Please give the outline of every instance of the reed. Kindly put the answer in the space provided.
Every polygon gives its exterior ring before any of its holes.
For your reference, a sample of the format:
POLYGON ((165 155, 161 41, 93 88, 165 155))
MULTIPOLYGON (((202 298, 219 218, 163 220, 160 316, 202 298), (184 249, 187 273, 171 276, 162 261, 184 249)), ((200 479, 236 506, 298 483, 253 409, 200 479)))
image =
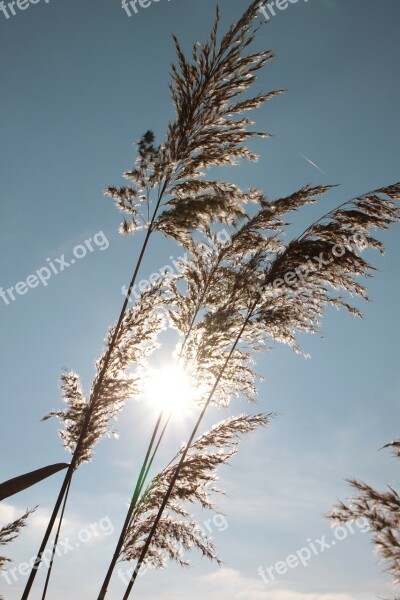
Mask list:
MULTIPOLYGON (((209 510, 217 510, 213 498, 218 470, 236 454, 240 437, 270 423, 272 414, 246 414, 228 418, 196 438, 209 405, 227 408, 236 397, 256 402, 258 376, 254 366, 256 355, 278 341, 301 353, 297 333, 318 333, 326 307, 344 308, 358 318, 362 314, 352 303, 352 297, 368 299, 367 290, 361 279, 370 277, 375 269, 361 254, 369 248, 383 252, 383 246, 372 231, 387 229, 399 220, 400 184, 384 187, 344 202, 313 223, 298 238, 288 238, 288 215, 320 200, 332 186, 305 186, 286 197, 270 200, 258 189, 243 190, 231 182, 221 182, 210 175, 211 168, 258 159, 246 144, 252 138, 267 135, 250 129, 254 122, 243 114, 259 107, 284 90, 250 95, 258 73, 274 55, 271 51, 251 52, 250 47, 261 25, 256 25, 261 2, 255 0, 225 34, 219 35, 219 9, 209 37, 204 44, 195 44, 188 59, 174 35, 178 63, 172 66, 171 94, 176 118, 168 126, 164 141, 157 146, 151 129, 138 141, 136 165, 123 175, 130 185, 108 187, 106 193, 124 215, 119 231, 125 236, 144 230, 144 240, 118 320, 108 333, 89 394, 85 395, 78 375, 72 370, 61 375, 61 392, 67 408, 52 411, 45 418, 56 417, 63 424, 59 435, 72 458, 21 600, 28 598, 58 513, 62 510, 52 555, 53 559, 73 476, 82 463, 92 460, 95 444, 114 433, 111 424, 130 398, 143 398, 149 360, 159 345, 159 335, 167 326, 180 334, 175 356, 193 383, 198 411, 185 445, 179 449, 168 465, 147 482, 171 418, 161 410, 148 444, 117 545, 98 598, 105 598, 117 560, 136 561, 136 566, 124 596, 127 600, 143 562, 160 568, 170 559, 185 567, 187 550, 195 548, 211 560, 220 561, 216 549, 187 510, 187 504, 196 504, 209 510), (184 247, 187 254, 177 275, 163 274, 139 295, 134 305, 128 304, 151 236, 157 231, 184 247), (227 230, 224 242, 216 235, 223 224, 227 230)), ((46 596, 53 564, 52 559, 42 598, 46 596)))
MULTIPOLYGON (((182 470, 196 434, 208 407, 216 397, 219 405, 229 395, 231 383, 241 395, 253 398, 255 374, 251 367, 252 354, 272 340, 289 344, 296 352, 302 352, 296 340, 297 332, 317 333, 326 306, 346 309, 355 316, 361 317, 360 311, 348 302, 351 297, 369 298, 360 278, 368 278, 374 270, 373 266, 360 256, 367 249, 376 249, 383 253, 383 244, 370 233, 374 229, 387 229, 400 218, 397 202, 400 198, 400 183, 373 191, 345 202, 308 227, 301 236, 285 243, 283 235, 287 223, 282 220, 283 215, 316 200, 327 188, 303 188, 289 197, 270 203, 262 199, 259 211, 234 233, 228 246, 234 252, 235 244, 241 248, 241 263, 234 253, 234 271, 225 270, 225 290, 219 289, 215 297, 215 304, 199 324, 200 334, 191 338, 196 350, 189 355, 189 368, 196 373, 195 380, 203 384, 208 381, 210 390, 205 397, 203 407, 175 470, 170 475, 170 479, 156 515, 152 519, 147 538, 135 556, 137 563, 124 597, 128 598, 139 571, 148 553, 157 552, 158 536, 157 531, 175 487, 184 476, 182 470), (309 258, 318 256, 321 260, 310 269, 309 258), (241 344, 251 349, 250 353, 241 348, 241 344), (275 285, 279 279, 284 285, 275 285)), ((179 324, 179 310, 175 310, 173 319, 175 324, 179 324)), ((195 279, 200 282, 205 279, 203 272, 195 279)), ((187 307, 180 312, 187 321, 187 307)), ((188 306, 192 302, 189 294, 188 306)))
MULTIPOLYGON (((256 79, 256 73, 273 57, 270 51, 251 54, 246 52, 256 33, 253 22, 258 10, 258 3, 254 1, 243 18, 224 37, 221 44, 217 46, 218 10, 210 39, 200 48, 195 44, 192 54, 197 68, 187 62, 175 37, 179 66, 172 66, 171 92, 177 117, 169 124, 165 142, 158 146, 154 146, 154 134, 149 130, 138 143, 138 157, 134 168, 123 175, 132 185, 120 187, 110 186, 105 193, 115 200, 117 207, 126 215, 121 225, 121 233, 130 234, 145 226, 147 232, 119 319, 106 340, 106 351, 96 365, 97 371, 89 396, 84 396, 75 373, 63 374, 62 379, 62 390, 69 407, 64 411, 53 411, 49 416, 56 416, 66 425, 61 435, 65 445, 72 453, 72 458, 23 595, 23 600, 28 597, 56 518, 75 471, 82 463, 91 459, 93 445, 110 432, 108 424, 119 412, 127 398, 135 393, 135 383, 127 380, 121 373, 127 368, 127 356, 133 364, 139 364, 142 359, 130 348, 133 328, 139 333, 141 323, 133 322, 128 303, 151 234, 156 230, 181 242, 189 239, 191 230, 207 230, 215 220, 232 225, 238 217, 245 214, 243 205, 254 198, 254 191, 246 192, 233 185, 206 179, 203 172, 211 167, 233 164, 240 158, 255 160, 255 156, 246 146, 246 140, 263 134, 247 130, 252 123, 248 118, 232 119, 237 115, 260 106, 279 92, 258 95, 254 97, 242 97, 256 79)), ((148 326, 141 329, 142 333, 151 331, 152 325, 148 321, 148 326)))
MULTIPOLYGON (((355 521, 361 518, 368 520, 369 532, 372 537, 372 542, 381 559, 387 566, 386 571, 392 578, 396 586, 400 585, 400 495, 391 485, 387 486, 387 491, 380 491, 357 479, 349 479, 348 482, 353 490, 354 494, 348 501, 336 504, 333 510, 327 515, 334 525, 355 521)), ((392 448, 395 457, 400 458, 400 441, 396 440, 384 446, 384 448, 392 448)))
MULTIPOLYGON (((188 248, 196 246, 191 235, 191 231, 209 233, 211 224, 218 220, 231 226, 246 215, 243 204, 260 200, 260 191, 253 189, 245 193, 233 184, 203 179, 201 169, 235 163, 240 158, 256 160, 256 156, 243 145, 247 138, 266 135, 245 130, 252 123, 247 117, 234 121, 232 117, 245 111, 257 108, 281 91, 256 96, 238 102, 237 98, 257 80, 255 74, 273 56, 270 51, 246 55, 246 50, 253 40, 257 30, 253 23, 258 11, 258 4, 254 1, 240 21, 230 29, 219 45, 217 38, 219 18, 218 8, 210 39, 202 46, 197 44, 193 47, 191 63, 186 59, 175 35, 174 39, 178 57, 178 67, 173 65, 171 90, 176 110, 177 120, 169 126, 165 150, 175 160, 179 174, 173 186, 169 189, 170 199, 166 204, 168 208, 161 215, 155 227, 188 248)), ((104 598, 143 484, 165 432, 164 428, 149 464, 146 457, 136 485, 121 534, 100 593, 99 598, 104 598)), ((208 303, 207 294, 215 282, 214 269, 208 276, 204 287, 195 300, 179 354, 178 365, 199 313, 208 303)), ((138 224, 125 221, 122 227, 122 232, 130 232, 138 224)), ((149 454, 161 420, 159 416, 147 454, 149 454)))

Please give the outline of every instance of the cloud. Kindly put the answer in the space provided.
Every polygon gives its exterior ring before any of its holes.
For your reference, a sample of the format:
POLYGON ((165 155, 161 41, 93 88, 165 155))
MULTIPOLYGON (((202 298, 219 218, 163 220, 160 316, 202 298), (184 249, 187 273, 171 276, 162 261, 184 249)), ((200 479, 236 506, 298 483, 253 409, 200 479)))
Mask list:
MULTIPOLYGON (((210 590, 210 598, 217 600, 356 600, 355 596, 341 593, 303 593, 282 589, 275 589, 268 590, 266 585, 260 580, 253 578, 247 577, 233 569, 227 568, 222 568, 217 571, 209 575, 202 578, 210 590)), ((358 596, 357 600, 361 600, 358 596)))
MULTIPOLYGON (((277 584, 267 585, 260 579, 247 576, 234 569, 225 567, 217 570, 210 574, 198 576, 191 580, 191 591, 190 596, 191 600, 203 600, 205 596, 210 600, 367 600, 371 595, 357 593, 357 596, 344 592, 324 592, 320 593, 290 590, 283 587, 278 588, 277 584)), ((176 577, 170 582, 164 581, 164 596, 170 600, 187 600, 187 582, 177 582, 176 577)), ((156 600, 159 596, 155 591, 144 595, 145 600, 156 600)))
POLYGON ((10 523, 15 520, 22 515, 24 511, 20 512, 15 506, 2 502, 0 505, 0 524, 4 525, 10 523))
MULTIPOLYGON (((107 518, 111 529, 112 524, 108 517, 103 516, 99 519, 95 519, 87 521, 77 515, 69 515, 68 517, 64 517, 63 522, 61 538, 76 538, 81 533, 91 532, 90 540, 84 543, 93 543, 98 541, 102 538, 100 526, 95 527, 100 522, 103 527, 107 518)), ((51 515, 51 511, 45 508, 39 508, 28 518, 27 526, 24 532, 25 539, 37 543, 39 542, 49 522, 51 515)), ((26 509, 21 507, 14 506, 3 502, 0 505, 0 526, 6 524, 10 523, 23 515, 26 509)), ((59 522, 57 517, 53 531, 54 533, 59 522)))

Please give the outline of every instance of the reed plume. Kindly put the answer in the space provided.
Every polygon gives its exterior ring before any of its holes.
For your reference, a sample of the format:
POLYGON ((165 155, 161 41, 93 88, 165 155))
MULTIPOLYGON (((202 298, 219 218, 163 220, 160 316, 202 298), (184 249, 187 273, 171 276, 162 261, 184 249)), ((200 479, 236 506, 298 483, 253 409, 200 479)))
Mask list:
MULTIPOLYGON (((6 545, 12 542, 19 535, 21 531, 26 525, 26 521, 31 514, 33 513, 35 509, 30 509, 25 512, 22 516, 12 522, 8 524, 3 526, 0 530, 0 546, 6 545)), ((3 570, 6 563, 10 562, 9 558, 0 555, 0 570, 3 570)))
POLYGON ((296 331, 317 332, 325 305, 347 308, 353 315, 360 316, 359 311, 350 305, 347 297, 335 292, 341 289, 348 296, 360 296, 367 300, 366 290, 359 281, 360 276, 368 277, 375 269, 360 257, 359 251, 371 247, 383 251, 381 243, 369 234, 371 228, 386 229, 399 218, 399 210, 395 203, 399 193, 399 185, 369 193, 346 203, 339 209, 335 209, 305 231, 302 236, 285 244, 285 215, 319 199, 330 188, 322 186, 312 187, 306 186, 290 196, 269 202, 261 198, 258 212, 237 229, 221 244, 214 235, 200 244, 190 243, 188 256, 180 267, 180 273, 167 281, 169 296, 168 314, 171 325, 183 336, 192 322, 197 298, 204 295, 205 308, 201 319, 194 325, 183 356, 184 367, 206 396, 218 376, 250 306, 257 300, 237 348, 220 376, 219 386, 213 395, 213 403, 226 405, 232 397, 244 396, 249 401, 255 401, 257 376, 252 367, 254 353, 269 347, 272 341, 284 342, 300 352, 296 339, 296 331), (310 260, 322 257, 327 264, 322 265, 316 261, 310 266, 310 260), (289 285, 284 281, 290 274, 289 285))
MULTIPOLYGON (((334 524, 352 522, 362 518, 367 520, 369 525, 369 531, 372 535, 372 542, 382 561, 387 564, 386 572, 392 577, 395 585, 400 585, 400 494, 391 486, 384 492, 379 491, 367 484, 357 479, 349 479, 348 482, 354 491, 354 495, 346 502, 339 502, 327 516, 334 524)), ((397 458, 400 456, 400 441, 394 441, 383 447, 385 448, 392 447, 397 458)))
MULTIPOLYGON (((187 510, 184 504, 197 504, 205 510, 217 511, 212 496, 221 491, 216 487, 217 477, 217 469, 228 462, 237 453, 239 440, 244 435, 254 430, 259 426, 269 425, 271 415, 258 414, 231 417, 214 426, 210 431, 203 434, 194 442, 181 468, 179 477, 172 493, 169 498, 166 509, 145 559, 146 564, 159 568, 165 566, 168 559, 176 561, 183 567, 191 563, 184 557, 184 551, 193 547, 199 550, 203 556, 220 563, 213 544, 187 510)), ((138 503, 130 526, 127 531, 120 558, 128 561, 137 560, 139 557, 171 478, 177 469, 177 462, 181 456, 181 450, 166 468, 157 475, 146 488, 138 503)))
MULTIPOLYGON (((0 546, 6 545, 12 542, 20 533, 22 529, 26 526, 26 522, 29 517, 36 509, 30 509, 25 512, 22 516, 10 523, 1 527, 0 530, 0 546)), ((7 557, 0 555, 0 572, 5 569, 5 565, 11 561, 11 559, 7 557)), ((0 594, 0 600, 4 600, 4 599, 0 594)))
MULTIPOLYGON (((108 362, 102 384, 102 394, 91 413, 89 423, 79 447, 79 453, 76 457, 75 468, 79 467, 82 462, 91 460, 93 453, 93 446, 104 436, 116 435, 110 427, 110 421, 114 420, 127 400, 140 396, 142 392, 142 375, 148 358, 159 345, 157 339, 164 326, 164 319, 160 310, 163 287, 163 280, 161 276, 159 280, 140 294, 136 304, 127 311, 121 324, 112 356, 108 362), (126 372, 129 367, 130 373, 126 372)), ((73 372, 63 373, 61 380, 62 396, 69 407, 63 411, 53 411, 43 418, 57 417, 65 427, 59 433, 65 446, 71 453, 75 451, 89 407, 88 399, 83 395, 79 377, 73 372)), ((96 374, 91 393, 96 386, 98 379, 104 368, 106 351, 96 363, 96 374)), ((115 332, 115 325, 109 332, 105 344, 108 348, 115 332)))
POLYGON ((273 56, 272 51, 248 52, 259 28, 255 23, 260 2, 254 1, 240 20, 218 42, 219 8, 209 39, 203 44, 195 43, 190 58, 186 57, 177 38, 173 35, 178 59, 172 66, 170 90, 176 114, 175 119, 169 124, 165 141, 158 146, 154 146, 154 135, 150 130, 144 135, 136 167, 123 175, 135 185, 108 188, 107 194, 114 199, 118 208, 127 215, 121 226, 121 233, 132 233, 146 223, 142 205, 149 205, 151 190, 162 190, 161 212, 154 222, 154 229, 162 232, 183 244, 190 242, 192 231, 208 231, 208 227, 216 221, 230 225, 245 214, 244 204, 258 200, 259 192, 253 189, 244 190, 233 184, 207 178, 205 173, 212 167, 238 164, 239 159, 254 161, 258 158, 246 145, 247 140, 256 137, 267 137, 267 133, 248 130, 254 123, 250 118, 242 116, 245 111, 253 111, 285 90, 277 90, 248 97, 247 93, 257 79, 257 73, 273 56))

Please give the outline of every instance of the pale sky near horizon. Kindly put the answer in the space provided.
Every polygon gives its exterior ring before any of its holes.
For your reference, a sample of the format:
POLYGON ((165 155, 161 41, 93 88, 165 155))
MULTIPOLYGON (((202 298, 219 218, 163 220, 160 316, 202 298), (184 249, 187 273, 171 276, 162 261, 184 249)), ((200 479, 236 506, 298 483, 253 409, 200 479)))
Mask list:
MULTIPOLYGON (((170 33, 176 33, 186 49, 209 33, 216 4, 214 0, 159 0, 129 18, 118 0, 41 0, 7 19, 0 9, 1 84, 0 195, 0 288, 10 288, 63 254, 70 260, 74 249, 100 232, 93 250, 44 284, 0 303, 1 337, 1 481, 47 464, 68 459, 57 436, 57 422, 40 423, 41 416, 61 406, 57 382, 64 366, 81 373, 87 392, 106 330, 118 315, 122 301, 121 286, 127 282, 143 237, 124 239, 117 234, 120 215, 101 191, 109 184, 122 184, 121 173, 132 166, 134 143, 150 127, 161 140, 172 111, 168 92, 169 64, 175 58, 170 33)), ((396 593, 373 552, 368 535, 358 531, 301 565, 265 584, 258 573, 325 535, 328 542, 334 540, 329 524, 323 517, 337 499, 347 497, 346 477, 359 477, 382 489, 387 482, 399 488, 398 462, 379 447, 400 435, 398 336, 399 260, 399 229, 378 236, 386 243, 387 256, 370 256, 380 271, 367 285, 373 302, 363 306, 364 320, 356 320, 344 313, 328 312, 320 337, 302 337, 302 346, 312 355, 309 361, 280 346, 258 358, 258 369, 266 380, 260 387, 259 406, 248 409, 280 413, 268 429, 247 436, 231 467, 222 470, 220 484, 228 493, 219 502, 227 522, 208 523, 224 563, 221 569, 193 554, 193 568, 147 572, 138 582, 136 598, 154 600, 162 595, 167 600, 231 600, 368 600, 396 593)), ((254 113, 257 129, 271 132, 275 137, 254 143, 260 162, 228 172, 234 184, 261 187, 270 199, 286 194, 308 183, 340 183, 318 207, 310 207, 293 221, 296 232, 330 208, 357 194, 399 181, 399 0, 301 0, 276 13, 259 32, 255 48, 274 48, 276 55, 260 76, 259 89, 288 88, 288 92, 254 113)), ((116 424, 121 439, 104 441, 97 447, 94 463, 83 466, 74 480, 64 533, 72 549, 57 560, 48 598, 92 600, 111 555, 142 450, 155 417, 136 404, 126 408, 116 424), (86 541, 84 533, 95 522, 101 534, 86 541)), ((0 504, 0 524, 19 516, 27 506, 41 505, 18 540, 3 550, 16 568, 35 553, 62 477, 58 475, 0 504)), ((183 251, 160 236, 152 240, 141 271, 143 279, 183 251)), ((246 9, 247 0, 220 0, 223 29, 246 9)), ((176 422, 164 449, 167 462, 187 433, 189 422, 176 422)), ((0 576, 0 593, 8 600, 20 599, 25 579, 20 573, 11 586, 0 576)), ((120 600, 124 587, 117 575, 109 595, 110 600, 120 600)), ((232 405, 228 414, 237 414, 249 408, 243 402, 232 405)), ((226 415, 213 410, 206 421, 208 426, 226 415)), ((204 527, 209 515, 198 515, 204 527)), ((40 597, 38 585, 31 600, 40 597)))

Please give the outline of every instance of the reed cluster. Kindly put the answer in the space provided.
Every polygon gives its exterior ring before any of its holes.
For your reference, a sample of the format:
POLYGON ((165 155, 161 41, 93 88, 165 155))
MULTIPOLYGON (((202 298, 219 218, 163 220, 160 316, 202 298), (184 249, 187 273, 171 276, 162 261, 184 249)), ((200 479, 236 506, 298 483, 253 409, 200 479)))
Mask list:
MULTIPOLYGON (((86 395, 76 372, 66 370, 61 377, 61 391, 66 407, 51 412, 44 418, 55 417, 61 422, 60 437, 72 457, 22 598, 28 598, 43 554, 60 512, 55 550, 74 473, 84 463, 93 459, 94 446, 103 438, 115 434, 111 424, 131 398, 143 398, 152 354, 160 347, 160 334, 167 328, 177 331, 179 341, 173 353, 175 365, 184 371, 191 383, 195 407, 193 427, 186 441, 166 467, 149 477, 169 429, 171 410, 163 407, 156 421, 132 495, 132 499, 98 598, 105 598, 117 561, 123 560, 137 563, 123 598, 128 598, 142 563, 162 567, 171 559, 183 566, 188 564, 187 550, 195 548, 208 558, 220 562, 215 546, 189 512, 190 503, 215 511, 217 471, 235 455, 242 436, 268 424, 274 415, 261 413, 230 416, 207 432, 198 432, 210 404, 226 409, 239 397, 253 404, 256 400, 258 375, 255 369, 255 356, 278 340, 301 352, 297 339, 298 332, 317 333, 326 307, 345 308, 357 317, 362 315, 351 303, 351 297, 368 298, 362 279, 370 276, 375 268, 360 255, 367 249, 384 250, 372 230, 386 230, 399 219, 400 184, 385 187, 349 200, 329 212, 294 239, 287 239, 288 215, 320 200, 331 186, 305 186, 286 197, 270 200, 257 188, 245 189, 215 178, 215 167, 240 164, 244 160, 258 159, 246 143, 253 138, 267 135, 251 129, 253 122, 247 115, 284 90, 250 94, 257 75, 273 56, 271 51, 252 52, 250 48, 260 26, 256 24, 261 2, 256 0, 223 36, 219 35, 219 10, 207 42, 195 44, 188 58, 174 36, 178 62, 172 66, 171 91, 176 117, 168 125, 165 140, 158 145, 153 131, 147 131, 138 142, 134 168, 123 173, 128 185, 107 187, 106 194, 123 214, 120 230, 124 236, 144 230, 144 240, 119 317, 106 336, 104 352, 96 363, 93 384, 86 395), (151 237, 158 234, 169 237, 186 250, 178 273, 164 273, 139 295, 131 307, 128 302, 151 237), (310 257, 333 256, 309 270, 310 257), (222 242, 216 234, 222 225, 230 232, 222 242), (307 270, 307 277, 292 277, 307 270)), ((53 566, 52 560, 42 598, 46 596, 53 566)), ((10 531, 17 532, 23 520, 10 531)))

